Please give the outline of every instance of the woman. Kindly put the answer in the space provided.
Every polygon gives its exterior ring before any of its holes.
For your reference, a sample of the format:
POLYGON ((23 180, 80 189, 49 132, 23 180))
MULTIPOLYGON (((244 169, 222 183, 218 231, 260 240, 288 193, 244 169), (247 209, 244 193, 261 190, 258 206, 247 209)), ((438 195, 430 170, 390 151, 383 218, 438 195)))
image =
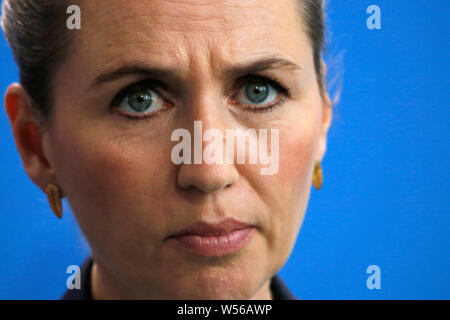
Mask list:
POLYGON ((320 164, 326 150, 327 133, 332 117, 331 104, 324 83, 326 69, 321 57, 324 32, 323 4, 321 0, 247 1, 69 1, 3 0, 2 24, 20 70, 20 84, 11 84, 6 93, 5 105, 23 165, 30 179, 47 194, 50 205, 58 217, 62 217, 61 198, 66 197, 91 248, 92 256, 83 266, 82 277, 86 281, 81 292, 69 291, 64 298, 121 299, 294 299, 277 275, 291 253, 307 207, 312 182, 318 190, 322 183, 320 164), (236 141, 245 130, 244 154, 227 134, 235 133, 236 141), (79 19, 80 28, 70 29, 68 19, 79 19), (70 4, 80 8, 67 14, 70 4), (261 171, 274 163, 268 175, 261 171), (228 161, 220 161, 224 153, 228 161), (270 157, 263 158, 263 149, 270 157))

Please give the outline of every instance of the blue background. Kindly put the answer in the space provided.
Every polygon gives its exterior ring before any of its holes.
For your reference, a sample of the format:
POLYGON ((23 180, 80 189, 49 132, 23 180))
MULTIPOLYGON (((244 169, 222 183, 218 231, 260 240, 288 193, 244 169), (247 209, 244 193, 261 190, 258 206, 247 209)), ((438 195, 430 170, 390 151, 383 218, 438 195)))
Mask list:
MULTIPOLYGON (((324 183, 322 191, 313 190, 305 219, 292 255, 280 273, 295 295, 304 299, 450 299, 450 293, 450 183, 449 160, 450 156, 449 31, 450 1, 409 0, 331 1, 328 7, 329 50, 326 56, 331 73, 340 74, 343 90, 329 135, 328 150, 323 163, 324 183), (366 26, 366 8, 373 3, 381 7, 382 30, 369 30, 366 26), (381 289, 369 290, 366 285, 368 265, 378 265, 381 269, 381 289)), ((61 221, 54 217, 43 194, 26 175, 17 152, 6 114, 3 110, 0 114, 0 136, 2 165, 0 171, 2 179, 0 197, 0 299, 57 299, 64 292, 67 278, 66 269, 68 265, 80 263, 90 252, 64 199, 65 216, 61 221)), ((3 37, 0 41, 0 89, 3 93, 9 83, 18 79, 17 69, 3 37)))

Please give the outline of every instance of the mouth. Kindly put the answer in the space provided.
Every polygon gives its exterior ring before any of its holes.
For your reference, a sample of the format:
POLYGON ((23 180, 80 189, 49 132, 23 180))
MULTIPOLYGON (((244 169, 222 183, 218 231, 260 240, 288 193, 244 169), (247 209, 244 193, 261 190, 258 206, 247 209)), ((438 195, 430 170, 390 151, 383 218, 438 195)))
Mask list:
POLYGON ((194 254, 207 257, 218 256, 223 256, 232 254, 240 250, 247 244, 254 233, 255 227, 246 223, 231 219, 227 219, 217 224, 211 224, 201 221, 194 224, 170 237, 180 248, 194 254))

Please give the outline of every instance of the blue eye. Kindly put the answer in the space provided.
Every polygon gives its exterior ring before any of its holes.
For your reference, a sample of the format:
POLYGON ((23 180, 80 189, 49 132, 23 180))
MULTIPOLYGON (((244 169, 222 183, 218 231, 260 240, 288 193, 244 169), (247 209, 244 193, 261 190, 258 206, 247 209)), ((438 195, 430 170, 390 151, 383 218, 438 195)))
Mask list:
POLYGON ((255 76, 250 76, 249 79, 238 93, 235 100, 238 104, 242 104, 248 106, 247 110, 248 109, 255 111, 268 109, 278 104, 281 100, 279 96, 281 92, 281 94, 288 94, 289 90, 280 85, 277 81, 267 79, 263 77, 255 76))
MULTIPOLYGON (((121 113, 130 119, 135 120, 142 120, 151 116, 167 107, 165 103, 164 96, 160 94, 158 88, 165 87, 156 80, 146 80, 139 83, 131 85, 120 92, 114 99, 111 106, 126 111, 121 113)), ((243 105, 245 110, 256 112, 261 112, 272 111, 272 109, 283 104, 285 97, 290 97, 290 90, 281 85, 277 80, 255 75, 249 75, 244 79, 247 79, 244 86, 240 90, 233 100, 239 105, 243 105)))
POLYGON ((131 116, 147 115, 156 111, 163 109, 164 105, 164 101, 163 100, 155 89, 154 85, 146 83, 140 83, 129 87, 122 91, 114 100, 113 105, 119 108, 124 110, 131 116))
POLYGON ((245 91, 246 95, 252 102, 256 103, 260 103, 264 101, 269 95, 270 89, 270 85, 266 85, 257 83, 256 82, 254 83, 250 83, 250 84, 246 86, 246 90, 245 91))

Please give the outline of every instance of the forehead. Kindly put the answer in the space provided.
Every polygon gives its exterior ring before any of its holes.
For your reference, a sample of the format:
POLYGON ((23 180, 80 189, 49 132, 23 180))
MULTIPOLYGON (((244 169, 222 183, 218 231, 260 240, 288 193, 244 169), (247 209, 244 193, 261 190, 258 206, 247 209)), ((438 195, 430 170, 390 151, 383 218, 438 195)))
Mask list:
POLYGON ((297 11, 296 0, 237 0, 155 0, 133 1, 110 0, 108 1, 82 1, 82 30, 77 34, 81 49, 86 54, 90 56, 93 66, 119 64, 125 60, 148 61, 153 59, 159 63, 176 67, 182 70, 192 69, 192 63, 197 63, 200 68, 200 61, 209 61, 209 65, 220 67, 221 63, 232 63, 247 60, 252 56, 259 56, 265 54, 278 54, 295 60, 307 44, 300 16, 297 11))

